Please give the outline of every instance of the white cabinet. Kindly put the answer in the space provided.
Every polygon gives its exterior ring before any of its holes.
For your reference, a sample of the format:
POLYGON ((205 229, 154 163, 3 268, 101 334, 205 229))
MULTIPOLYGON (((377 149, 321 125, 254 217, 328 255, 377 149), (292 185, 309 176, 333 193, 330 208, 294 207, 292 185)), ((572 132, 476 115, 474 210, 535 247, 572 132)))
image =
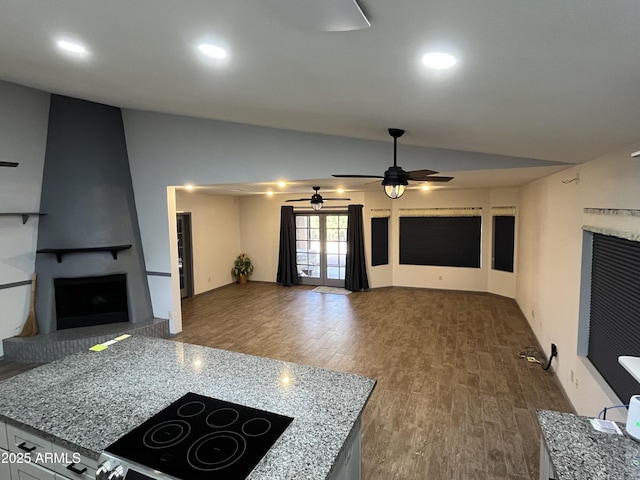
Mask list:
POLYGON ((57 480, 56 474, 52 471, 34 463, 11 463, 11 480, 57 480))
POLYGON ((11 425, 7 425, 7 433, 9 446, 8 450, 15 453, 20 456, 26 456, 30 458, 31 462, 46 466, 44 461, 46 453, 52 451, 51 442, 43 439, 32 433, 23 430, 11 425))
POLYGON ((94 480, 98 462, 71 450, 56 445, 32 433, 8 424, 5 437, 8 441, 8 449, 11 454, 12 462, 7 464, 10 469, 10 475, 3 470, 3 465, 0 464, 0 480, 94 480))
POLYGON ((8 462, 8 442, 7 437, 6 426, 4 422, 0 420, 0 479, 5 480, 11 480, 10 464, 8 462))
POLYGON ((330 480, 361 480, 361 420, 358 419, 345 443, 339 456, 334 465, 333 470, 330 476, 330 480))
POLYGON ((541 480, 552 480, 556 479, 555 474, 549 453, 543 436, 541 436, 540 443, 540 455, 539 478, 541 480))
POLYGON ((55 461, 52 465, 55 472, 59 474, 58 478, 64 478, 59 475, 61 475, 71 480, 94 480, 97 467, 97 461, 84 456, 78 453, 53 444, 52 449, 55 461))
MULTIPOLYGON (((0 479, 6 480, 12 480, 10 464, 8 463, 0 462, 0 479)), ((0 456, 4 455, 8 452, 0 448, 0 456)))
POLYGON ((0 449, 7 450, 8 450, 8 443, 7 436, 6 425, 4 421, 0 420, 0 449))

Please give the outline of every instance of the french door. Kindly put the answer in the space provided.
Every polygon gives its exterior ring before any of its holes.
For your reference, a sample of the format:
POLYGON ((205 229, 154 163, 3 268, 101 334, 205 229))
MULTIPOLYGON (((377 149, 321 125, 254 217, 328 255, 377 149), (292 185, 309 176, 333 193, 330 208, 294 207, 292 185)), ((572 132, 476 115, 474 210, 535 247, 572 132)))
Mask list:
POLYGON ((347 224, 348 217, 346 213, 296 213, 296 236, 297 268, 302 284, 344 287, 347 246, 347 224))

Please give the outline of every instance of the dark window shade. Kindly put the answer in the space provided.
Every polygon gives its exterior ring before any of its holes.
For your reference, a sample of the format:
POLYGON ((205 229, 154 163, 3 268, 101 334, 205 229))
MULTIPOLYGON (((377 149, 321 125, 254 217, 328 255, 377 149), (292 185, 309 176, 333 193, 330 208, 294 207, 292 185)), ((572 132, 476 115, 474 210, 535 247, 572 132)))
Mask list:
POLYGON ((640 242, 635 242, 611 236, 593 234, 591 284, 590 319, 588 358, 622 401, 627 402, 631 396, 640 393, 640 384, 634 380, 618 362, 618 356, 623 355, 640 356, 640 242))
POLYGON ((515 216, 493 216, 493 269, 508 272, 513 272, 514 262, 515 216))
POLYGON ((382 218, 371 218, 371 266, 384 265, 388 264, 388 244, 389 246, 388 237, 388 217, 382 218))
POLYGON ((446 266, 480 268, 481 236, 481 217, 400 217, 400 264, 446 266))

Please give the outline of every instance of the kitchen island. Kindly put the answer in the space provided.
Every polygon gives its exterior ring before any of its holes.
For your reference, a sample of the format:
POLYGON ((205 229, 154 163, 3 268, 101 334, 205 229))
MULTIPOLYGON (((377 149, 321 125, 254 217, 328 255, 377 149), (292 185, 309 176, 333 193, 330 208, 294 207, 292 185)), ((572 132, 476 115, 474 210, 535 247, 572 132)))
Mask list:
POLYGON ((596 431, 590 423, 589 418, 572 414, 545 410, 538 410, 537 415, 542 434, 540 449, 540 479, 571 480, 625 480, 640 479, 640 444, 627 436, 623 425, 619 425, 624 435, 609 434, 596 431))
POLYGON ((375 387, 375 379, 287 362, 155 338, 130 337, 109 345, 105 350, 81 352, 24 373, 0 383, 0 420, 34 434, 70 451, 77 452, 96 460, 105 448, 186 393, 190 392, 291 417, 293 421, 248 477, 252 479, 317 479, 334 478, 337 463, 349 438, 357 434, 359 446, 360 417, 375 387))

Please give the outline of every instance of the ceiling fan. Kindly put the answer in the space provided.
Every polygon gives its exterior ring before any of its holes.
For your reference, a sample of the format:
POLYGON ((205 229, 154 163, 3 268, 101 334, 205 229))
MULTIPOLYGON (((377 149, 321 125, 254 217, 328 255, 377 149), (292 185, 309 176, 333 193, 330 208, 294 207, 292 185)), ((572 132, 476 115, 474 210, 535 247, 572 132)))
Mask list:
POLYGON ((290 202, 310 201, 312 208, 317 211, 323 208, 323 200, 350 200, 350 198, 323 198, 318 192, 321 187, 317 186, 312 187, 315 192, 310 198, 292 199, 285 201, 290 202))
POLYGON ((16 167, 18 166, 18 162, 14 162, 0 161, 0 167, 16 167))
POLYGON ((397 166, 397 139, 405 133, 403 129, 391 128, 387 130, 394 140, 394 150, 393 165, 389 169, 385 171, 384 176, 374 175, 362 175, 334 174, 333 177, 344 178, 383 178, 381 183, 387 196, 393 199, 401 197, 404 192, 409 180, 416 181, 447 182, 453 179, 453 177, 439 176, 432 176, 439 172, 423 169, 425 170, 404 171, 401 167, 397 166))

